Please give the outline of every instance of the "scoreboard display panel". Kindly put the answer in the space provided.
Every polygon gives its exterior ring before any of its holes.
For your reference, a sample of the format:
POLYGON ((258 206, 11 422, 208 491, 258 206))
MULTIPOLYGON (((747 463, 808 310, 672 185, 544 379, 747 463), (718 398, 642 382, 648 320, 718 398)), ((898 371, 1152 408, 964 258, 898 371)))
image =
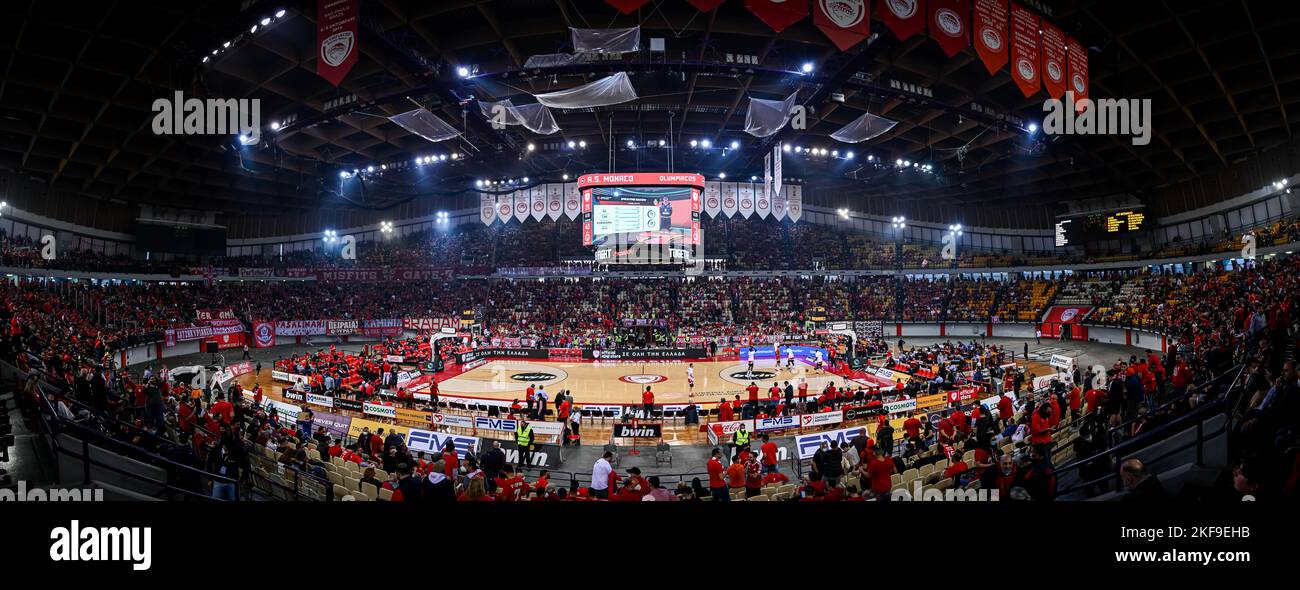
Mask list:
POLYGON ((1145 213, 1139 209, 1128 209, 1119 211, 1104 213, 1095 213, 1077 217, 1061 218, 1056 221, 1054 235, 1056 247, 1064 247, 1082 243, 1089 240, 1099 240, 1124 237, 1146 229, 1145 213))
POLYGON ((596 261, 605 263, 648 264, 682 262, 695 258, 695 251, 701 244, 700 218, 704 176, 695 174, 653 173, 630 173, 626 174, 594 174, 580 177, 578 183, 582 204, 583 244, 593 247, 596 261))

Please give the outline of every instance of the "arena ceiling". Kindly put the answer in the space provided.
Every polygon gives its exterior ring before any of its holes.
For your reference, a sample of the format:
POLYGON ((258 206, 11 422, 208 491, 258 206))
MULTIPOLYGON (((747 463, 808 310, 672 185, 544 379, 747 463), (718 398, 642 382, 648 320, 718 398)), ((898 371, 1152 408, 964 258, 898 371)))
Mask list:
POLYGON ((663 138, 675 143, 674 169, 741 178, 761 173, 762 156, 776 142, 856 152, 857 158, 787 157, 785 176, 802 178, 811 188, 865 200, 903 201, 928 206, 1052 207, 1064 201, 1151 189, 1220 170, 1268 150, 1291 145, 1300 99, 1300 11, 1281 1, 1068 0, 1040 2, 1051 20, 1089 46, 1092 92, 1095 97, 1152 98, 1155 112, 1152 143, 1135 147, 1124 137, 1043 138, 989 117, 987 110, 1039 121, 1043 95, 1026 100, 1005 70, 991 77, 970 48, 950 59, 923 34, 900 43, 882 23, 873 22, 874 39, 841 53, 806 18, 777 35, 735 0, 703 14, 683 0, 654 0, 632 15, 622 15, 601 0, 361 0, 360 60, 338 89, 315 73, 316 1, 151 3, 109 1, 70 8, 59 2, 25 0, 10 4, 0 29, 0 167, 60 189, 121 201, 229 211, 292 211, 334 206, 380 208, 416 198, 436 198, 472 187, 474 179, 547 179, 605 170, 612 151, 617 170, 665 170, 668 150, 644 147, 663 138), (551 136, 490 128, 474 103, 566 88, 618 71, 629 72, 641 98, 632 104, 554 112, 561 131, 551 136), (256 146, 243 146, 229 137, 154 135, 151 102, 179 90, 192 97, 260 98, 262 120, 289 123, 256 146), (625 27, 640 24, 643 38, 664 37, 667 51, 542 71, 521 69, 530 55, 570 51, 569 28, 625 27), (811 113, 809 129, 758 139, 743 133, 747 97, 782 98, 795 88, 811 113), (423 105, 465 132, 459 139, 432 144, 385 119, 423 105), (867 111, 899 121, 897 127, 866 144, 840 145, 826 135, 867 111), (340 192, 339 171, 387 164, 401 167, 370 178, 364 189, 340 192), (901 159, 933 164, 933 174, 917 174, 867 162, 864 155, 889 163, 901 159), (414 158, 454 152, 459 159, 414 167, 414 158), (725 54, 758 56, 758 66, 726 64, 725 54), (930 97, 911 95, 894 88, 896 82, 929 88, 930 97), (250 28, 283 7, 286 15, 250 34, 250 28), (714 149, 690 149, 691 139, 710 139, 714 149), (478 71, 466 80, 457 75, 458 66, 478 71), (815 65, 811 75, 796 71, 807 61, 815 65), (568 149, 568 141, 586 142, 587 149, 568 149))

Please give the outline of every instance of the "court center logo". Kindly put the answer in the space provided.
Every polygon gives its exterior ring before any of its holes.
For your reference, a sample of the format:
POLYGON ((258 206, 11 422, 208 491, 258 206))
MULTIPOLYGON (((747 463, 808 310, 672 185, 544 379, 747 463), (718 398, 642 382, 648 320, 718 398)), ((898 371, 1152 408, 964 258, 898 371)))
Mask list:
POLYGON ((185 98, 183 91, 176 91, 171 99, 161 98, 154 100, 150 109, 155 113, 152 123, 152 132, 157 135, 238 135, 245 145, 254 145, 260 141, 261 126, 260 113, 260 99, 209 99, 185 98))
POLYGON ((639 385, 646 385, 663 382, 668 378, 662 375, 650 374, 636 374, 634 375, 626 375, 618 377, 620 381, 639 385))
POLYGON ((525 382, 538 382, 555 380, 559 377, 553 373, 539 372, 526 372, 513 374, 509 377, 513 380, 525 382))
POLYGON ((776 372, 769 370, 757 369, 752 371, 748 371, 743 369, 738 369, 729 373, 728 377, 738 380, 770 380, 776 378, 777 374, 776 372))
POLYGON ((1066 91, 1064 99, 1049 99, 1043 102, 1043 111, 1047 114, 1043 121, 1043 132, 1049 135, 1130 135, 1132 145, 1148 145, 1151 139, 1152 99, 1102 99, 1094 100, 1086 98, 1076 100, 1074 91, 1066 91))

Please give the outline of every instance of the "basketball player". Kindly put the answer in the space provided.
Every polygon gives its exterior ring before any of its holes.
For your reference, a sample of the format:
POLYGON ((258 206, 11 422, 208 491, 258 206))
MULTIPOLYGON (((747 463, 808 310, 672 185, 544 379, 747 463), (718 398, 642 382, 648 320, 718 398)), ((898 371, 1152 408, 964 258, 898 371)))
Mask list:
POLYGON ((788 347, 787 346, 786 353, 786 363, 787 369, 793 370, 795 362, 793 349, 788 347))
POLYGON ((748 365, 747 372, 746 376, 751 378, 754 367, 754 348, 752 345, 747 352, 747 357, 748 365))
POLYGON ((815 363, 814 365, 817 372, 821 373, 823 369, 823 363, 824 363, 822 350, 818 349, 815 356, 815 363))
POLYGON ((693 363, 688 364, 687 373, 689 396, 693 398, 693 390, 695 382, 693 363))
POLYGON ((780 346, 779 342, 773 341, 773 355, 774 363, 779 370, 780 350, 780 346))

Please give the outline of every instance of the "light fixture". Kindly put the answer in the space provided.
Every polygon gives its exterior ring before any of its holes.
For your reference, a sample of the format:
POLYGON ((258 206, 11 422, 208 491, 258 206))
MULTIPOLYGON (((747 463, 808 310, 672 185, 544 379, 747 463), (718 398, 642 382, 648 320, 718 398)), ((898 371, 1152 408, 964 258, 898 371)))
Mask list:
POLYGON ((801 153, 803 148, 800 146, 796 146, 794 149, 795 153, 801 153))
POLYGON ((814 68, 814 64, 810 62, 806 62, 802 65, 801 70, 804 74, 808 74, 812 72, 814 68))
POLYGON ((740 145, 738 141, 734 140, 730 142, 730 148, 734 150, 739 148, 740 145))
POLYGON ((530 143, 528 144, 527 145, 527 151, 531 152, 536 150, 534 143, 530 143))
POLYGON ((781 149, 785 152, 790 152, 792 147, 790 144, 784 144, 781 149))
POLYGON ((456 70, 458 76, 462 78, 466 78, 470 75, 470 71, 467 67, 463 66, 459 66, 456 70))
POLYGON ((757 176, 755 175, 751 175, 751 181, 755 181, 757 180, 757 176))
POLYGON ((250 146, 255 145, 259 142, 257 138, 247 134, 240 134, 239 139, 240 143, 245 146, 250 146))
POLYGON ((1036 124, 1031 122, 1028 126, 1028 131, 1031 135, 1035 133, 1037 133, 1036 132, 1038 128, 1036 124))
POLYGON ((475 185, 478 187, 482 187, 483 185, 483 181, 482 179, 478 179, 475 181, 475 185))
POLYGON ((567 180, 569 179, 569 175, 566 173, 562 174, 562 180, 567 180))
POLYGON ((206 63, 210 60, 209 56, 204 56, 201 61, 204 63, 206 63))
POLYGON ((696 140, 692 139, 690 143, 691 148, 698 147, 699 142, 696 140))
POLYGON ((853 151, 847 151, 845 155, 846 159, 853 159, 855 156, 853 151))
POLYGON ((869 162, 873 162, 874 160, 874 155, 869 154, 867 157, 867 161, 869 162))
POLYGON ((961 224, 949 225, 949 233, 954 234, 958 236, 962 236, 962 228, 961 224))
POLYGON ((575 141, 570 140, 567 144, 567 148, 573 149, 576 145, 575 141))
POLYGON ((586 140, 580 140, 577 145, 581 148, 586 148, 588 143, 584 141, 586 140))
POLYGON ((252 33, 256 33, 256 32, 258 29, 258 24, 257 26, 256 24, 252 26, 250 30, 250 34, 252 33))
POLYGON ((725 179, 726 177, 726 173, 724 172, 720 172, 718 176, 721 179, 725 179))
POLYGON ((667 144, 666 140, 662 139, 660 140, 659 141, 659 146, 662 147, 666 146, 667 144))
POLYGON ((529 177, 525 177, 527 176, 523 177, 522 182, 527 183, 529 182, 529 177))
POLYGON ((845 208, 841 208, 837 210, 839 215, 842 219, 849 219, 849 211, 845 208))
POLYGON ((270 24, 271 20, 269 17, 264 17, 266 18, 261 19, 260 24, 262 26, 266 26, 270 24))
POLYGON ((282 18, 285 16, 286 12, 284 9, 280 9, 276 11, 275 16, 277 18, 282 18))
POLYGON ((381 170, 385 170, 387 169, 386 164, 381 164, 381 170))
POLYGON ((832 150, 831 155, 834 157, 838 157, 839 155, 839 154, 838 150, 832 150))
POLYGON ((631 139, 630 139, 626 141, 626 147, 633 149, 635 148, 635 142, 631 139))
POLYGON ((388 221, 381 221, 380 228, 381 232, 386 233, 391 233, 393 230, 393 224, 388 221))
POLYGON ((270 126, 273 131, 277 131, 281 128, 281 124, 277 121, 273 121, 270 126))
POLYGON ((896 162, 896 166, 901 167, 904 165, 903 160, 901 159, 897 159, 896 162))
POLYGON ((454 152, 450 154, 450 158, 453 160, 457 160, 459 156, 459 152, 454 152))
POLYGON ((227 41, 223 43, 222 47, 225 48, 229 48, 231 44, 231 42, 229 41, 227 41))
POLYGON ((375 169, 373 165, 369 165, 366 170, 370 173, 373 173, 375 169))

